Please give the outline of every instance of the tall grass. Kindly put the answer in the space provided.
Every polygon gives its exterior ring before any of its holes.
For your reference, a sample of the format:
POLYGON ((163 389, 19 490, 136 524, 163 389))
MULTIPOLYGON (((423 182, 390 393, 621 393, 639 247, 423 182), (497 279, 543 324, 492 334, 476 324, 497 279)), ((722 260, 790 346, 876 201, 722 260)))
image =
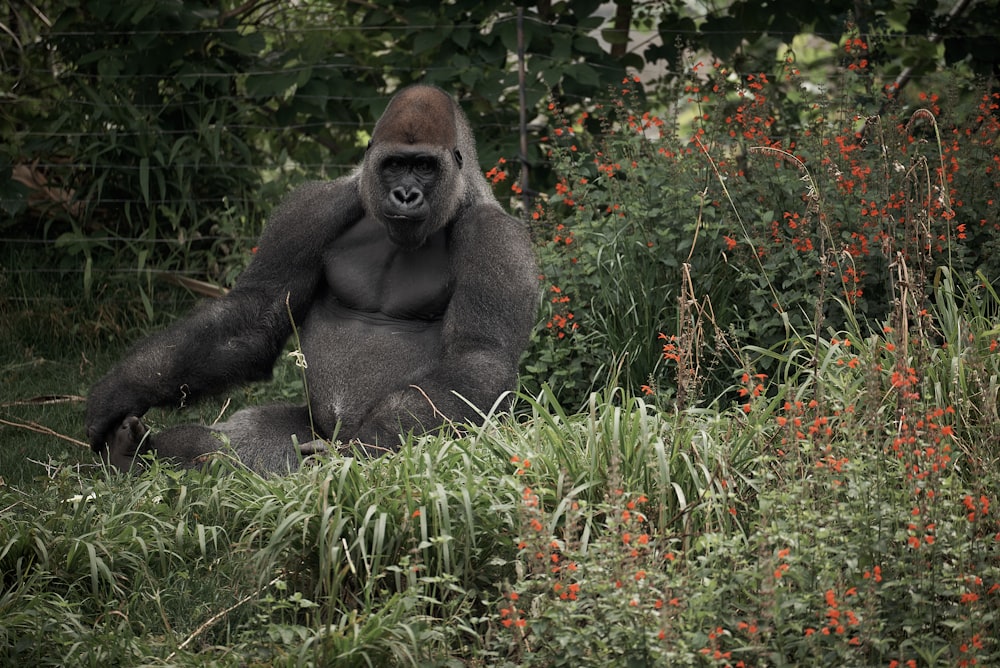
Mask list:
MULTIPOLYGON (((474 665, 728 664, 881 665, 913 659, 935 665, 997 658, 1000 525, 995 516, 998 448, 964 434, 962 411, 937 410, 935 388, 948 385, 953 395, 975 388, 951 377, 964 364, 992 377, 998 362, 977 347, 937 346, 925 359, 916 387, 892 379, 892 332, 866 338, 846 331, 781 355, 784 381, 743 408, 665 412, 617 388, 592 396, 585 412, 567 412, 550 393, 520 399, 522 420, 490 423, 464 438, 426 437, 408 444, 399 454, 374 461, 330 460, 283 478, 263 479, 218 460, 206 471, 178 472, 153 467, 137 479, 59 471, 33 495, 0 487, 0 561, 5 585, 0 601, 0 638, 4 661, 42 665, 172 664, 441 665, 457 660, 474 665), (909 428, 915 441, 894 449, 909 428)), ((971 310, 963 317, 975 338, 989 333, 971 310)))
POLYGON ((563 509, 550 519, 553 532, 562 522, 570 500, 588 500, 598 507, 613 479, 660 500, 657 524, 680 527, 691 537, 711 525, 720 530, 730 528, 729 514, 717 512, 710 499, 724 494, 732 473, 726 451, 699 417, 673 422, 638 400, 613 391, 606 400, 595 396, 587 413, 569 415, 549 398, 524 400, 533 416, 521 424, 492 424, 462 440, 431 436, 411 443, 396 456, 368 462, 347 459, 324 462, 291 476, 267 480, 217 461, 208 471, 180 473, 154 467, 137 479, 102 475, 87 479, 62 470, 40 493, 29 497, 11 488, 2 488, 3 523, 0 555, 7 591, 0 610, 8 659, 60 665, 68 659, 96 664, 117 656, 214 656, 217 644, 276 657, 381 665, 388 661, 411 666, 479 643, 490 610, 483 605, 517 577, 520 489, 526 480, 545 481, 545 506, 563 509), (250 597, 197 636, 181 653, 177 647, 215 613, 244 599, 250 597), (81 624, 57 623, 63 608, 88 621, 81 624), (112 644, 93 642, 103 632, 121 637, 112 644))

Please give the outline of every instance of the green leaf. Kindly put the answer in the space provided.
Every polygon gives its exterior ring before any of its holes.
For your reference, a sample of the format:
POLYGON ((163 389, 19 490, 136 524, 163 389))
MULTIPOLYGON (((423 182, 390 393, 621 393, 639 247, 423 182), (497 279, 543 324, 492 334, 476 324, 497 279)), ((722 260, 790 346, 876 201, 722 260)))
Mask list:
POLYGON ((616 45, 614 44, 627 44, 629 38, 628 33, 612 28, 606 28, 600 32, 602 37, 608 44, 616 45))
POLYGON ((496 32, 499 36, 505 49, 510 53, 516 54, 518 51, 517 26, 515 21, 511 20, 506 20, 498 24, 496 28, 496 32))
POLYGON ((150 202, 149 185, 149 157, 141 157, 139 165, 139 170, 140 190, 146 205, 149 206, 150 202))
POLYGON ((601 44, 595 39, 587 35, 577 37, 573 41, 573 48, 579 53, 592 56, 604 54, 604 49, 601 48, 601 44))
POLYGON ((425 30, 417 34, 413 44, 413 54, 420 54, 439 47, 447 36, 446 31, 440 30, 425 30))
POLYGON ((282 97, 288 91, 297 84, 300 76, 300 72, 277 72, 279 73, 259 74, 249 76, 246 83, 247 93, 251 98, 265 98, 282 97))
POLYGON ((467 51, 472 38, 472 34, 470 30, 466 29, 459 29, 453 31, 450 36, 452 41, 462 49, 467 51))
POLYGON ((475 88, 480 78, 479 72, 471 68, 467 68, 459 72, 459 80, 467 87, 471 89, 475 88))
POLYGON ((586 86, 593 86, 595 87, 600 85, 600 77, 595 68, 586 63, 577 63, 566 68, 566 74, 580 83, 586 86))

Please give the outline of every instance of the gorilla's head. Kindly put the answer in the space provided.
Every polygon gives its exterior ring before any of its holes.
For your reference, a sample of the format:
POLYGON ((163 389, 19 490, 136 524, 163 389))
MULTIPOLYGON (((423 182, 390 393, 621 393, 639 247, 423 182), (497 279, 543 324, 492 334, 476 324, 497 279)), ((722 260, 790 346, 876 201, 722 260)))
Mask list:
POLYGON ((493 198, 479 170, 472 134, 467 121, 455 101, 440 88, 420 85, 406 88, 394 96, 376 125, 360 172, 360 188, 366 211, 385 224, 390 240, 405 248, 418 248, 430 235, 444 227, 454 216, 463 203, 493 198))

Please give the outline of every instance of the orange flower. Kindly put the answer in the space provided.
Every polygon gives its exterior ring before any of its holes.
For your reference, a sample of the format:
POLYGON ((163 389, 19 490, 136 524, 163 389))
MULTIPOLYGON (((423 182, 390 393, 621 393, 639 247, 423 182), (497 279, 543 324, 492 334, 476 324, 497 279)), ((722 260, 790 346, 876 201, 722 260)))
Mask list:
POLYGON ((837 608, 837 603, 835 593, 831 588, 825 592, 825 598, 827 605, 831 608, 837 608))

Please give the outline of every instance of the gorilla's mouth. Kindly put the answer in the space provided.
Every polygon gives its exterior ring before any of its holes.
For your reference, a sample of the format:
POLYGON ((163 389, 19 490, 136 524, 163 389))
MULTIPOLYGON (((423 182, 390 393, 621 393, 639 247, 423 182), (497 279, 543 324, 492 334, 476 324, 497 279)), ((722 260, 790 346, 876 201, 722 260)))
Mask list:
POLYGON ((416 215, 401 213, 386 213, 384 218, 393 223, 407 223, 413 225, 420 225, 426 218, 426 216, 421 214, 416 215))

